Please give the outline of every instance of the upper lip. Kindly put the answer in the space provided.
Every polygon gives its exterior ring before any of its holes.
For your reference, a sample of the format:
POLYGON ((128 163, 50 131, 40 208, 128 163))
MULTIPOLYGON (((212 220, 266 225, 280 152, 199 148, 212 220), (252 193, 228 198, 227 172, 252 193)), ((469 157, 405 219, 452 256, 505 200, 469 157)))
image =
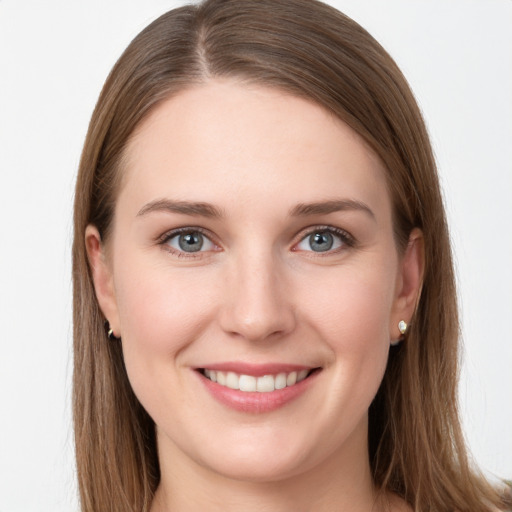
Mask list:
POLYGON ((309 370, 313 370, 313 366, 283 363, 270 363, 260 364, 245 362, 239 362, 232 361, 228 362, 225 362, 206 364, 195 369, 199 370, 206 369, 225 372, 232 372, 241 375, 248 375, 257 377, 267 375, 276 375, 282 373, 290 373, 294 371, 309 370))

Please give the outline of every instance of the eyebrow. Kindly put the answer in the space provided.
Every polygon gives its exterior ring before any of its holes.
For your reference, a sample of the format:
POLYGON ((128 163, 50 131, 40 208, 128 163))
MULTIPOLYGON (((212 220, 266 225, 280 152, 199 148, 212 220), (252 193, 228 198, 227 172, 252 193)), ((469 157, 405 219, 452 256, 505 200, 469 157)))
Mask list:
POLYGON ((142 207, 137 214, 137 216, 143 216, 153 212, 167 212, 195 216, 201 216, 211 218, 221 218, 223 215, 220 209, 208 203, 200 202, 178 201, 166 199, 159 199, 151 202, 142 207))
MULTIPOLYGON (((179 201, 167 199, 159 199, 146 204, 138 211, 137 216, 143 216, 153 212, 165 212, 219 219, 223 217, 223 213, 220 209, 209 203, 201 202, 179 201)), ((364 203, 358 200, 346 199, 340 199, 306 203, 300 203, 290 210, 289 215, 293 217, 299 217, 317 215, 323 215, 343 211, 361 211, 367 214, 373 219, 375 219, 375 215, 371 209, 364 203)))
POLYGON ((374 213, 370 208, 370 207, 363 202, 357 200, 347 199, 337 199, 333 200, 309 203, 300 203, 290 210, 290 216, 301 216, 320 215, 333 213, 341 211, 349 211, 353 210, 357 211, 361 211, 369 215, 374 221, 376 218, 374 213))

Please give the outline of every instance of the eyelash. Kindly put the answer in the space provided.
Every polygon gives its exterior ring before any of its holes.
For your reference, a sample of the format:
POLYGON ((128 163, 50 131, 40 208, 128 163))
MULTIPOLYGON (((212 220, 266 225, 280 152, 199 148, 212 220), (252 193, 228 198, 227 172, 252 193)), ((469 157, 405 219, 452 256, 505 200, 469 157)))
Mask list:
POLYGON ((180 258, 197 258, 204 255, 204 251, 189 252, 177 250, 167 245, 170 240, 182 234, 188 234, 199 233, 213 244, 218 247, 218 245, 210 233, 202 228, 191 226, 174 229, 171 231, 167 232, 158 239, 157 238, 157 243, 163 247, 164 249, 180 258))
MULTIPOLYGON (((338 253, 345 247, 353 247, 357 244, 355 238, 345 230, 331 226, 325 225, 319 226, 313 226, 305 230, 297 237, 298 241, 294 242, 292 250, 298 252, 297 245, 315 233, 329 233, 339 238, 342 243, 342 247, 332 250, 328 250, 324 253, 320 251, 303 251, 312 253, 317 257, 322 257, 338 253)), ((188 234, 199 233, 210 241, 213 245, 218 246, 211 234, 202 228, 191 226, 180 228, 167 232, 157 239, 157 243, 173 254, 181 258, 197 258, 203 256, 204 251, 189 252, 176 250, 167 245, 170 240, 181 234, 188 234)))
POLYGON ((297 245, 312 235, 318 233, 329 233, 340 239, 342 243, 342 247, 336 249, 323 252, 319 251, 304 251, 312 254, 316 257, 324 257, 339 253, 344 249, 356 246, 356 239, 349 233, 343 229, 327 225, 318 225, 305 229, 299 236, 298 242, 295 242, 292 251, 299 251, 296 247, 297 245))

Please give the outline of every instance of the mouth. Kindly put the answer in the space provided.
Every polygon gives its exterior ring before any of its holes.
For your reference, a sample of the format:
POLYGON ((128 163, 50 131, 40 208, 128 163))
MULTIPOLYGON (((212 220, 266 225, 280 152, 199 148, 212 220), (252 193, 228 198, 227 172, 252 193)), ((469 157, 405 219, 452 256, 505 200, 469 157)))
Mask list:
POLYGON ((275 363, 256 364, 247 362, 234 361, 230 362, 204 364, 193 369, 209 395, 222 405, 239 412, 248 413, 269 413, 280 408, 304 395, 308 396, 308 390, 314 387, 322 368, 295 364, 275 363))
POLYGON ((285 372, 274 373, 270 373, 258 376, 249 374, 238 373, 233 371, 225 371, 208 368, 199 368, 197 371, 210 381, 228 389, 235 390, 247 393, 268 393, 293 387, 321 370, 321 368, 307 368, 285 372))

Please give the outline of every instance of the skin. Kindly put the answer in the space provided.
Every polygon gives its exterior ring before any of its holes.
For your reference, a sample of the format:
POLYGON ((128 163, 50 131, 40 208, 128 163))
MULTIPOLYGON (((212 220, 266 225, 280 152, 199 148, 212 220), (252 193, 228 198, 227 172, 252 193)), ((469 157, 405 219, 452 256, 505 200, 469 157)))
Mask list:
MULTIPOLYGON (((412 317, 421 283, 423 262, 421 232, 414 230, 404 254, 399 254, 393 238, 392 209, 382 164, 355 132, 314 103, 275 90, 227 81, 213 81, 187 90, 164 102, 138 127, 127 148, 122 188, 117 199, 112 236, 104 246, 94 225, 87 228, 86 239, 99 304, 122 344, 128 375, 136 395, 156 423, 162 479, 151 511, 289 511, 380 510, 371 479, 367 448, 367 412, 385 371, 390 341, 399 339, 398 322, 412 317), (222 361, 275 362, 321 367, 314 381, 301 396, 272 412, 253 414, 233 410, 210 397, 194 368, 222 361), (148 203, 164 200, 210 203, 223 214, 220 218, 161 210, 141 213, 148 203), (204 230, 207 241, 199 253, 180 253, 177 236, 165 242, 164 235, 175 229, 192 226, 204 230), (289 215, 298 205, 335 200, 355 200, 372 211, 356 208, 304 215, 289 215), (351 238, 333 237, 335 248, 324 252, 313 251, 308 236, 313 232, 325 232, 326 226, 344 230, 351 238)), ((402 502, 389 496, 391 510, 404 510, 402 502)))

